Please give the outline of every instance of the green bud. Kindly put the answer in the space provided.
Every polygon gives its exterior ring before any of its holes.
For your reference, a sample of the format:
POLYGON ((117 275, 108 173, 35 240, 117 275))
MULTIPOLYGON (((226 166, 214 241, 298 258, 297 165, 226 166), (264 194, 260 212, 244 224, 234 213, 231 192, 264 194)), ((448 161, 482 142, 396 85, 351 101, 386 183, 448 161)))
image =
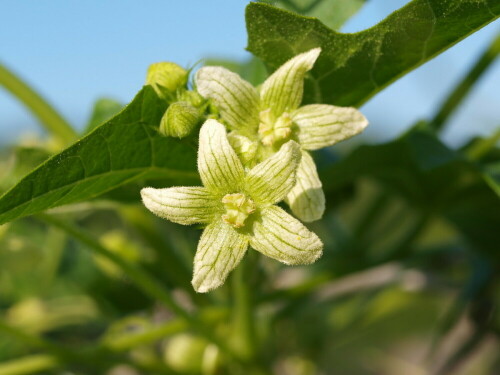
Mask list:
POLYGON ((178 334, 170 339, 165 346, 164 355, 165 363, 169 365, 174 370, 180 373, 200 373, 202 369, 204 353, 208 344, 204 339, 190 334, 178 334))
POLYGON ((207 102, 206 101, 198 92, 194 91, 183 91, 179 96, 179 101, 184 101, 189 103, 198 108, 205 104, 207 102))
POLYGON ((162 135, 167 136, 183 138, 190 134, 200 120, 201 118, 199 110, 189 103, 185 102, 175 102, 170 105, 161 120, 159 130, 162 135))
POLYGON ((171 97, 178 89, 186 86, 188 78, 189 72, 175 63, 169 62, 161 62, 159 63, 151 64, 148 69, 146 80, 146 84, 151 85, 160 97, 165 98, 171 97))

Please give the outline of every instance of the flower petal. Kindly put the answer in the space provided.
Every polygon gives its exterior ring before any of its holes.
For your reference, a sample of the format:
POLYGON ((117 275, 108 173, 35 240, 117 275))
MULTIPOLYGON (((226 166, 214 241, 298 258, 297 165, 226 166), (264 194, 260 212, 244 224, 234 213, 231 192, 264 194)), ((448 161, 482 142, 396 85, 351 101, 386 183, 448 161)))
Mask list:
POLYGON ((319 178, 314 160, 308 152, 302 150, 302 157, 297 171, 296 184, 286 197, 286 201, 295 216, 301 220, 307 222, 312 222, 321 218, 325 210, 325 198, 321 182, 319 178))
POLYGON ((209 223, 213 219, 215 212, 215 207, 218 202, 206 188, 202 187, 175 187, 162 189, 148 188, 141 189, 141 194, 144 205, 155 214, 161 217, 180 224, 187 225, 198 223, 209 223))
POLYGON ((297 135, 299 142, 304 149, 310 150, 314 150, 333 145, 338 142, 349 138, 363 131, 368 124, 367 119, 357 109, 350 107, 339 107, 330 105, 315 104, 302 107, 292 113, 292 121, 299 127, 299 131, 297 135))
POLYGON ((314 263, 322 254, 323 244, 316 234, 310 231, 299 221, 277 206, 271 206, 262 211, 261 216, 261 220, 256 220, 253 225, 253 235, 250 239, 250 245, 256 250, 270 257, 286 264, 294 265, 314 263))
POLYGON ((244 178, 244 170, 241 162, 232 147, 230 146, 224 126, 217 121, 209 119, 205 122, 201 128, 199 137, 198 168, 201 179, 205 187, 214 192, 221 193, 226 193, 237 192, 244 178))
POLYGON ((289 141, 281 147, 279 151, 254 167, 247 174, 245 182, 245 188, 254 200, 260 203, 264 203, 273 204, 283 200, 296 183, 296 172, 301 158, 300 147, 295 141, 289 141))
POLYGON ((222 67, 204 67, 197 71, 196 78, 197 90, 203 97, 211 99, 218 109, 222 118, 231 129, 246 129, 258 126, 258 115, 259 97, 257 91, 251 84, 244 80, 237 74, 230 71, 222 67))
POLYGON ((221 221, 216 221, 205 228, 199 242, 196 255, 194 261, 194 273, 192 281, 192 285, 197 292, 204 293, 216 288, 223 284, 227 276, 238 264, 243 257, 248 247, 248 237, 239 233, 227 224, 221 221))
POLYGON ((270 108, 273 114, 278 117, 284 112, 294 110, 299 107, 302 100, 305 74, 311 70, 321 51, 321 48, 314 48, 307 52, 298 55, 288 61, 274 72, 262 85, 261 93, 262 109, 266 109, 270 108))

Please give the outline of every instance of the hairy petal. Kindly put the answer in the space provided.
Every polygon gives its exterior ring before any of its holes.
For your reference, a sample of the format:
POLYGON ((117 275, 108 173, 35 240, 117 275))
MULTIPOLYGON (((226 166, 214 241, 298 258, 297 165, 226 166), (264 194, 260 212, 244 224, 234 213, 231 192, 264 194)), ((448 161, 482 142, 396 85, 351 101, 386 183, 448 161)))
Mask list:
POLYGON ((237 74, 230 71, 222 67, 204 67, 197 71, 196 78, 197 90, 203 96, 212 100, 220 112, 221 117, 231 129, 241 129, 258 127, 258 119, 259 97, 256 90, 251 84, 244 80, 237 74))
POLYGON ((250 239, 250 244, 253 248, 262 253, 283 263, 292 265, 307 264, 315 262, 322 254, 323 244, 316 234, 310 231, 299 221, 277 206, 270 206, 262 211, 261 216, 261 220, 256 220, 253 225, 253 235, 250 239))
POLYGON ((306 151, 302 151, 302 157, 297 171, 296 184, 286 197, 286 201, 295 216, 301 220, 307 222, 319 220, 322 216, 325 210, 325 198, 321 182, 318 175, 315 163, 310 154, 306 151))
POLYGON ((309 150, 315 150, 329 146, 358 134, 362 132, 368 124, 367 120, 357 109, 350 107, 339 107, 331 105, 314 104, 301 107, 292 113, 292 121, 299 127, 298 140, 303 148, 309 150))
POLYGON ((141 194, 144 205, 151 211, 158 216, 179 224, 188 225, 198 223, 209 223, 214 217, 217 202, 212 194, 205 187, 174 187, 170 188, 159 189, 151 188, 142 188, 141 194))
POLYGON ((199 138, 198 164, 198 168, 202 182, 210 191, 217 193, 228 193, 237 191, 244 179, 244 170, 241 162, 233 149, 229 143, 224 126, 215 120, 207 120, 201 128, 199 138))
POLYGON ((194 273, 192 281, 192 285, 197 292, 204 293, 221 286, 224 282, 227 276, 238 264, 243 257, 248 247, 248 238, 235 230, 227 224, 221 221, 216 221, 205 228, 199 242, 196 255, 194 261, 194 273))
POLYGON ((307 52, 298 55, 288 61, 274 72, 262 85, 261 94, 261 103, 262 109, 270 108, 273 114, 278 117, 284 112, 295 110, 299 106, 302 101, 305 75, 313 66, 321 51, 321 48, 314 48, 307 52))
POLYGON ((296 172, 300 162, 301 157, 300 146, 294 141, 289 141, 281 147, 279 151, 257 165, 248 172, 245 182, 245 189, 251 195, 253 199, 262 204, 273 204, 283 200, 296 183, 296 172))

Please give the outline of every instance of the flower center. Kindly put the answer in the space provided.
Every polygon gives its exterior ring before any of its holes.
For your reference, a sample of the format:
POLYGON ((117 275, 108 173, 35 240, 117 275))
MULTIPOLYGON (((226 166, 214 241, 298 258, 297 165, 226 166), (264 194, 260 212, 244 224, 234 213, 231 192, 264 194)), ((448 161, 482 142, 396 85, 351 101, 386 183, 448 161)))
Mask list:
POLYGON ((262 143, 267 146, 271 146, 278 142, 280 142, 289 138, 292 132, 292 125, 293 123, 290 115, 286 112, 276 119, 274 117, 269 109, 261 111, 259 115, 260 122, 258 131, 262 143))
POLYGON ((235 228, 240 228, 245 225, 245 221, 249 215, 255 211, 256 207, 254 202, 249 198, 243 194, 239 193, 229 194, 225 195, 222 199, 226 213, 222 215, 222 219, 228 224, 229 224, 235 228))

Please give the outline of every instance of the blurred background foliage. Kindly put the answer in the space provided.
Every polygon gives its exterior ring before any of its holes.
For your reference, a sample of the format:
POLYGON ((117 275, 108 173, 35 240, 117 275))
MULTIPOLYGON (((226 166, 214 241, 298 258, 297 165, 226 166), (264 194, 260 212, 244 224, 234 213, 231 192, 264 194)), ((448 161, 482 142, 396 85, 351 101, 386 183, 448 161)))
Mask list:
MULTIPOLYGON (((498 37, 452 91, 434 115, 417 123, 396 139, 378 145, 362 145, 357 141, 316 153, 329 206, 324 219, 310 226, 325 242, 324 258, 313 266, 289 268, 252 253, 244 260, 252 265, 232 275, 225 286, 207 295, 195 295, 190 284, 192 261, 200 229, 182 227, 151 216, 134 196, 141 181, 120 188, 98 199, 54 209, 47 214, 22 219, 0 226, 0 375, 29 374, 274 374, 295 375, 330 374, 368 375, 433 374, 483 375, 500 373, 499 267, 500 263, 500 128, 487 137, 474 137, 454 150, 442 142, 439 137, 452 122, 452 116, 494 60, 500 51, 498 37), (242 301, 237 298, 242 279, 252 290, 253 325, 247 334, 255 344, 250 363, 231 358, 232 348, 239 348, 237 328, 250 329, 237 320, 242 301), (188 318, 171 308, 169 298, 216 334, 226 345, 218 345, 188 318)), ((60 139, 33 136, 0 150, 0 194, 9 189, 36 166, 61 149, 60 139)), ((280 1, 276 4, 292 11, 320 18, 328 26, 336 30, 363 5, 364 1, 289 1, 280 1)), ((246 62, 210 58, 206 64, 224 65, 257 85, 267 76, 265 65, 254 57, 246 62)), ((81 136, 121 111, 122 104, 108 98, 97 101, 81 136)))

